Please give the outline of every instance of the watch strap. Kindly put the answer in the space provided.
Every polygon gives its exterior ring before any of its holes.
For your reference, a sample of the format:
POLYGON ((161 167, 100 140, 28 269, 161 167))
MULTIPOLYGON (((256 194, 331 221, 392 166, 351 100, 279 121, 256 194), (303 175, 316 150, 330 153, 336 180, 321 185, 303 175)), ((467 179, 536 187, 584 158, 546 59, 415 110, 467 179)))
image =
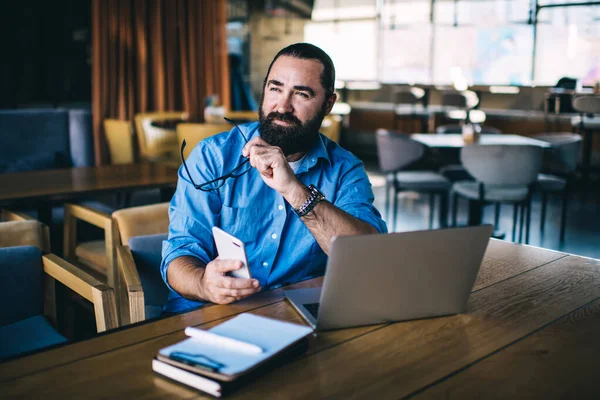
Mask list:
POLYGON ((310 194, 306 201, 298 208, 293 208, 293 210, 299 217, 303 217, 310 213, 319 202, 325 199, 325 197, 314 185, 310 184, 308 187, 310 194))

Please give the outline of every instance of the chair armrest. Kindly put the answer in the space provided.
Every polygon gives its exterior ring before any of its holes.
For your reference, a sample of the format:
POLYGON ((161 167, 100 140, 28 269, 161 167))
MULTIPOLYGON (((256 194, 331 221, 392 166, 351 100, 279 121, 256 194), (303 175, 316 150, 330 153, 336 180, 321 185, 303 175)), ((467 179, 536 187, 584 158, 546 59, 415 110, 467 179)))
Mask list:
POLYGON ((81 220, 100 228, 104 230, 105 234, 105 242, 108 265, 107 279, 110 286, 115 287, 116 281, 114 277, 114 241, 116 230, 112 223, 112 219, 110 215, 86 206, 77 204, 67 203, 64 206, 64 232, 63 255, 66 260, 75 260, 75 250, 77 246, 77 220, 81 220))
POLYGON ((118 319, 115 296, 114 290, 85 272, 64 260, 53 254, 47 254, 42 257, 44 272, 50 276, 63 284, 89 301, 93 303, 94 307, 96 323, 98 332, 102 332, 106 330, 118 327, 118 319))
POLYGON ((127 293, 119 297, 127 300, 126 310, 121 313, 122 321, 129 320, 128 323, 135 323, 145 320, 145 303, 143 289, 137 269, 131 252, 128 246, 117 245, 117 260, 119 275, 122 278, 121 289, 127 293))

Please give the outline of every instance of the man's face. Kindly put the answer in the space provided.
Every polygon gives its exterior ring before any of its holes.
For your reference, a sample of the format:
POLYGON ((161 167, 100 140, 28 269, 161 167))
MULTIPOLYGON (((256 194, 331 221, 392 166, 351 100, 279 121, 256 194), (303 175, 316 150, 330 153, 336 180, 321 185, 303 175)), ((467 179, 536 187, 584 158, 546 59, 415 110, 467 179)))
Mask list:
POLYGON ((306 60, 287 56, 281 56, 276 60, 271 69, 264 89, 259 113, 261 137, 271 145, 280 147, 286 156, 297 153, 308 151, 313 144, 323 119, 330 111, 335 101, 335 95, 326 100, 325 91, 319 79, 324 67, 319 61, 310 59, 306 60))

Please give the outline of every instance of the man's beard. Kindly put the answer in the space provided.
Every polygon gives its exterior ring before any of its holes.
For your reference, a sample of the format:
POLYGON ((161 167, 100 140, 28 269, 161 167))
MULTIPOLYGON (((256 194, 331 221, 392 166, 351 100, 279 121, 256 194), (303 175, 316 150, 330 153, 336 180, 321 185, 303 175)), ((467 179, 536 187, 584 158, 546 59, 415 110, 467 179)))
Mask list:
POLYGON ((263 114, 262 103, 259 112, 259 126, 261 138, 271 145, 280 147, 286 157, 287 156, 298 153, 306 152, 312 148, 318 136, 318 132, 325 115, 326 105, 325 103, 319 113, 312 119, 303 124, 293 113, 282 114, 275 111, 270 113, 266 116, 263 114), (274 120, 278 120, 286 122, 290 124, 289 126, 282 126, 275 123, 274 120))

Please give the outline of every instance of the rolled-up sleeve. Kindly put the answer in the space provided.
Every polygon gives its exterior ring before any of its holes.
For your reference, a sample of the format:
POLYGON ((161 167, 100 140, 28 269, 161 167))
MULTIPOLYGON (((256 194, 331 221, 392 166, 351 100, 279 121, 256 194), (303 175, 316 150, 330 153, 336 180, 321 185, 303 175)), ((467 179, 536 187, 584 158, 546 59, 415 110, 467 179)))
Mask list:
POLYGON ((387 233, 387 226, 381 217, 380 212, 373 206, 374 196, 372 186, 364 169, 362 162, 358 161, 351 163, 347 171, 343 173, 342 177, 338 183, 336 198, 334 205, 356 218, 368 223, 374 227, 379 233, 387 233))
MULTIPOLYGON (((217 225, 221 207, 221 200, 217 191, 204 192, 196 189, 191 182, 183 165, 179 170, 177 187, 169 208, 169 217, 170 221, 168 239, 163 241, 162 252, 161 275, 168 287, 172 290, 167 278, 167 272, 170 262, 181 256, 191 256, 197 258, 206 264, 216 258, 216 251, 212 236, 212 227, 217 225)), ((209 146, 201 142, 191 153, 186 162, 195 183, 200 184, 211 180, 219 174, 221 161, 220 157, 215 157, 209 146)))

